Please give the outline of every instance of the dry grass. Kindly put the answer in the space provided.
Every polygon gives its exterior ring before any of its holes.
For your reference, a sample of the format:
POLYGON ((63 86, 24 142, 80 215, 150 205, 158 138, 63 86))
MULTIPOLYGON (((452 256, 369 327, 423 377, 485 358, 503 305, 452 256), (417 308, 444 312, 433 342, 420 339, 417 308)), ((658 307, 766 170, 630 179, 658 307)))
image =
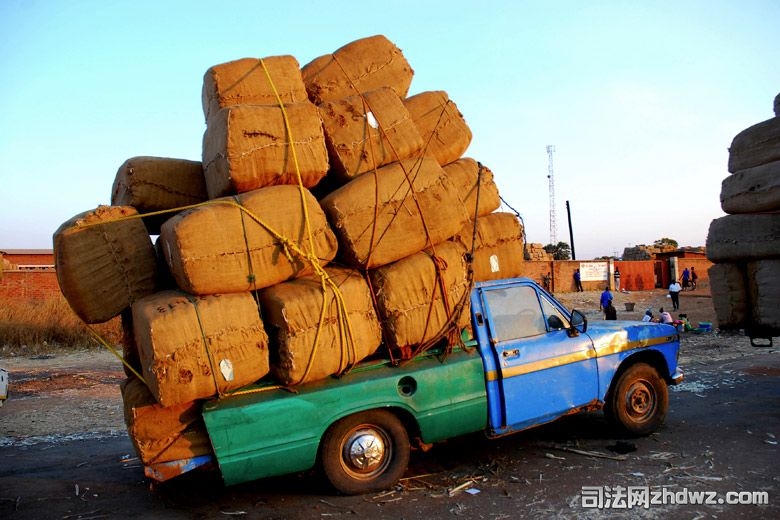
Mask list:
MULTIPOLYGON (((104 348, 95 340, 87 327, 72 310, 61 294, 44 301, 5 301, 0 307, 0 355, 15 354, 44 354, 55 350, 74 349, 104 348)), ((120 345, 122 337, 121 321, 118 317, 108 322, 91 326, 99 335, 112 346, 120 345)))

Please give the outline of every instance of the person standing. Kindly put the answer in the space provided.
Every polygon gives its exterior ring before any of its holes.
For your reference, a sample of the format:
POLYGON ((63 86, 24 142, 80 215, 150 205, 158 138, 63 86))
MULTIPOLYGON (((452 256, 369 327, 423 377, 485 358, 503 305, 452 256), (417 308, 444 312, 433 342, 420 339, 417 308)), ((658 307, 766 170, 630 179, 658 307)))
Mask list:
POLYGON ((614 281, 616 293, 620 291, 620 273, 619 268, 616 267, 614 273, 614 281))
POLYGON ((690 278, 691 290, 695 290, 696 288, 698 276, 696 272, 694 267, 690 267, 690 278))
POLYGON ((682 283, 682 290, 686 290, 689 286, 689 280, 690 274, 688 268, 684 268, 681 279, 682 283))
POLYGON ((679 283, 675 280, 670 284, 669 288, 669 292, 672 302, 673 306, 673 310, 679 310, 679 293, 683 290, 679 283))
POLYGON ((581 279, 580 268, 576 269, 573 276, 574 278, 575 284, 575 288, 577 292, 583 292, 583 287, 581 281, 581 279))
POLYGON ((604 309, 605 310, 610 302, 613 300, 613 296, 609 289, 608 285, 601 294, 600 301, 600 310, 604 309))

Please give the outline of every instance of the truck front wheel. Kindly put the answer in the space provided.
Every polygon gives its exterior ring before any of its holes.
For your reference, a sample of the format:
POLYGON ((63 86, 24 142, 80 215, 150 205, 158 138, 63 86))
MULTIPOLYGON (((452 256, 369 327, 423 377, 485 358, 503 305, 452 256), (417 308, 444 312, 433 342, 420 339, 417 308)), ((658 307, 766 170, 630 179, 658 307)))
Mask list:
POLYGON ((321 463, 324 474, 335 489, 344 494, 357 494, 383 490, 392 486, 401 478, 407 467, 410 456, 410 445, 407 432, 400 420, 390 412, 383 410, 373 410, 346 417, 332 425, 326 432, 321 443, 321 463))
POLYGON ((647 435, 655 431, 664 421, 668 408, 668 389, 666 384, 654 367, 644 363, 637 363, 626 369, 619 378, 612 391, 605 410, 607 417, 627 433, 635 435, 647 435))

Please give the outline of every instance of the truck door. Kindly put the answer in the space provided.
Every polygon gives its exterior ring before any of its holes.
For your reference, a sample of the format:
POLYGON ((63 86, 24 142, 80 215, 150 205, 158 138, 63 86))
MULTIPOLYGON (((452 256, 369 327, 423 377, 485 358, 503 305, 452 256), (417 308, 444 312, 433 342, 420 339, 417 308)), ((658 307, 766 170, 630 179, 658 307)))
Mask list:
POLYGON ((597 366, 592 342, 586 334, 571 336, 567 330, 569 326, 568 313, 545 293, 527 283, 481 288, 482 305, 485 310, 488 337, 495 370, 488 372, 488 399, 498 399, 490 407, 490 425, 494 434, 498 435, 550 421, 574 409, 595 401, 598 397, 598 383, 597 366))

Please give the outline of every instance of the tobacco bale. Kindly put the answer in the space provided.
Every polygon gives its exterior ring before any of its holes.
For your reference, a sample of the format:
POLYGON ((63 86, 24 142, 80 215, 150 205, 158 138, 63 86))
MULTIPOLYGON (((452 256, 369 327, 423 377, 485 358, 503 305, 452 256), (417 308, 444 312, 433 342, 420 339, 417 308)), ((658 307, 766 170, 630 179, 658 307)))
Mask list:
POLYGON ((267 186, 285 184, 299 185, 299 181, 307 188, 316 185, 328 170, 329 164, 322 124, 315 106, 307 101, 284 106, 284 114, 279 106, 269 105, 239 105, 222 108, 209 119, 203 139, 203 167, 209 198, 245 192, 267 186))
POLYGON ((752 308, 751 320, 753 325, 760 330, 773 330, 775 335, 780 334, 780 259, 772 259, 770 260, 758 260, 747 263, 746 268, 749 291, 752 308))
POLYGON ((268 339, 261 320, 258 307, 250 292, 196 297, 179 291, 163 291, 134 302, 132 307, 134 334, 140 357, 143 377, 156 401, 164 406, 171 406, 232 391, 260 379, 269 372, 268 339))
POLYGON ((439 243, 454 235, 467 221, 466 213, 458 198, 457 190, 447 175, 433 158, 427 157, 420 159, 409 159, 391 164, 376 171, 364 174, 326 196, 320 202, 339 240, 341 260, 352 267, 371 268, 387 264, 418 252, 431 245, 439 243))
POLYGON ((376 35, 370 37, 359 39, 342 46, 333 53, 320 56, 302 67, 302 76, 311 101, 318 104, 387 86, 391 87, 401 97, 406 97, 412 80, 413 71, 400 49, 383 35, 376 35))
POLYGON ((517 216, 511 213, 497 212, 477 219, 475 237, 475 224, 471 222, 467 223, 453 239, 463 245, 468 252, 474 248, 473 262, 474 281, 484 281, 516 277, 522 274, 524 252, 523 247, 523 232, 521 224, 517 216))
POLYGON ((167 263, 178 286, 190 294, 211 294, 257 290, 299 276, 314 272, 308 256, 312 256, 323 264, 333 259, 337 249, 336 237, 329 227, 322 209, 310 193, 295 186, 273 186, 238 195, 236 200, 229 198, 216 199, 205 205, 181 213, 171 218, 162 226, 160 239, 167 263), (306 216, 314 243, 310 244, 306 216), (306 256, 301 256, 294 251, 293 246, 306 256))
MULTIPOLYGON (((208 197, 203 170, 201 162, 171 158, 140 156, 128 159, 119 167, 112 187, 111 204, 117 206, 132 206, 141 214, 171 210, 205 201, 208 197)), ((158 235, 161 224, 174 213, 167 213, 162 215, 146 217, 143 219, 150 234, 158 235)))
POLYGON ((461 157, 468 147, 472 138, 472 133, 461 113, 454 102, 450 100, 445 91, 426 91, 405 99, 404 103, 425 143, 424 148, 425 153, 434 156, 442 166, 457 160, 461 157))
POLYGON ((164 407, 156 402, 154 397, 144 383, 135 376, 131 376, 120 385, 124 408, 124 416, 129 436, 139 457, 145 465, 192 458, 212 453, 210 441, 200 411, 200 403, 196 401, 183 403, 168 407, 164 407))
MULTIPOLYGON (((376 297, 377 307, 388 348, 400 352, 402 357, 406 357, 419 345, 439 338, 443 327, 454 313, 458 301, 465 296, 468 289, 467 268, 464 246, 454 242, 445 242, 391 264, 369 271, 372 289, 376 297)), ((454 318, 458 329, 469 325, 469 308, 467 304, 460 315, 454 318)))
POLYGON ((729 151, 728 171, 733 173, 742 170, 780 160, 780 117, 777 116, 754 125, 742 131, 733 138, 729 151))
POLYGON ((706 252, 708 259, 715 263, 745 261, 759 259, 780 257, 780 214, 740 214, 729 215, 713 220, 710 225, 706 243, 706 252))
POLYGON ((223 107, 238 105, 279 105, 280 101, 284 105, 308 101, 308 96, 304 85, 299 63, 293 56, 284 55, 261 58, 244 58, 212 66, 207 71, 204 76, 202 92, 202 104, 206 121, 223 107))
POLYGON ((118 315, 138 299, 156 291, 157 267, 152 243, 146 228, 134 208, 126 206, 101 206, 96 209, 78 214, 62 224, 53 235, 54 258, 57 277, 62 293, 76 314, 87 323, 103 323, 118 315))
POLYGON ((774 211, 780 210, 780 161, 775 161, 767 164, 738 171, 723 180, 720 196, 721 206, 724 212, 731 214, 752 213, 774 211))
POLYGON ((324 290, 319 276, 311 275, 276 285, 258 292, 266 326, 272 338, 271 363, 272 374, 283 384, 292 385, 315 380, 339 373, 375 352, 381 342, 381 330, 367 282, 358 271, 341 268, 328 268, 324 269, 330 283, 326 284, 324 290))
POLYGON ((377 168, 399 160, 418 156, 425 144, 401 98, 390 87, 384 87, 361 94, 322 103, 318 108, 324 129, 326 142, 332 170, 345 182, 377 168))
POLYGON ((709 281, 713 304, 719 329, 738 329, 743 328, 747 325, 748 310, 750 305, 746 275, 744 266, 736 263, 715 263, 708 270, 709 281))
POLYGON ((497 210, 501 205, 501 201, 497 186, 494 180, 493 172, 486 166, 482 165, 472 158, 462 158, 442 167, 456 188, 459 199, 464 207, 469 219, 473 220, 476 217, 485 216, 497 210))

